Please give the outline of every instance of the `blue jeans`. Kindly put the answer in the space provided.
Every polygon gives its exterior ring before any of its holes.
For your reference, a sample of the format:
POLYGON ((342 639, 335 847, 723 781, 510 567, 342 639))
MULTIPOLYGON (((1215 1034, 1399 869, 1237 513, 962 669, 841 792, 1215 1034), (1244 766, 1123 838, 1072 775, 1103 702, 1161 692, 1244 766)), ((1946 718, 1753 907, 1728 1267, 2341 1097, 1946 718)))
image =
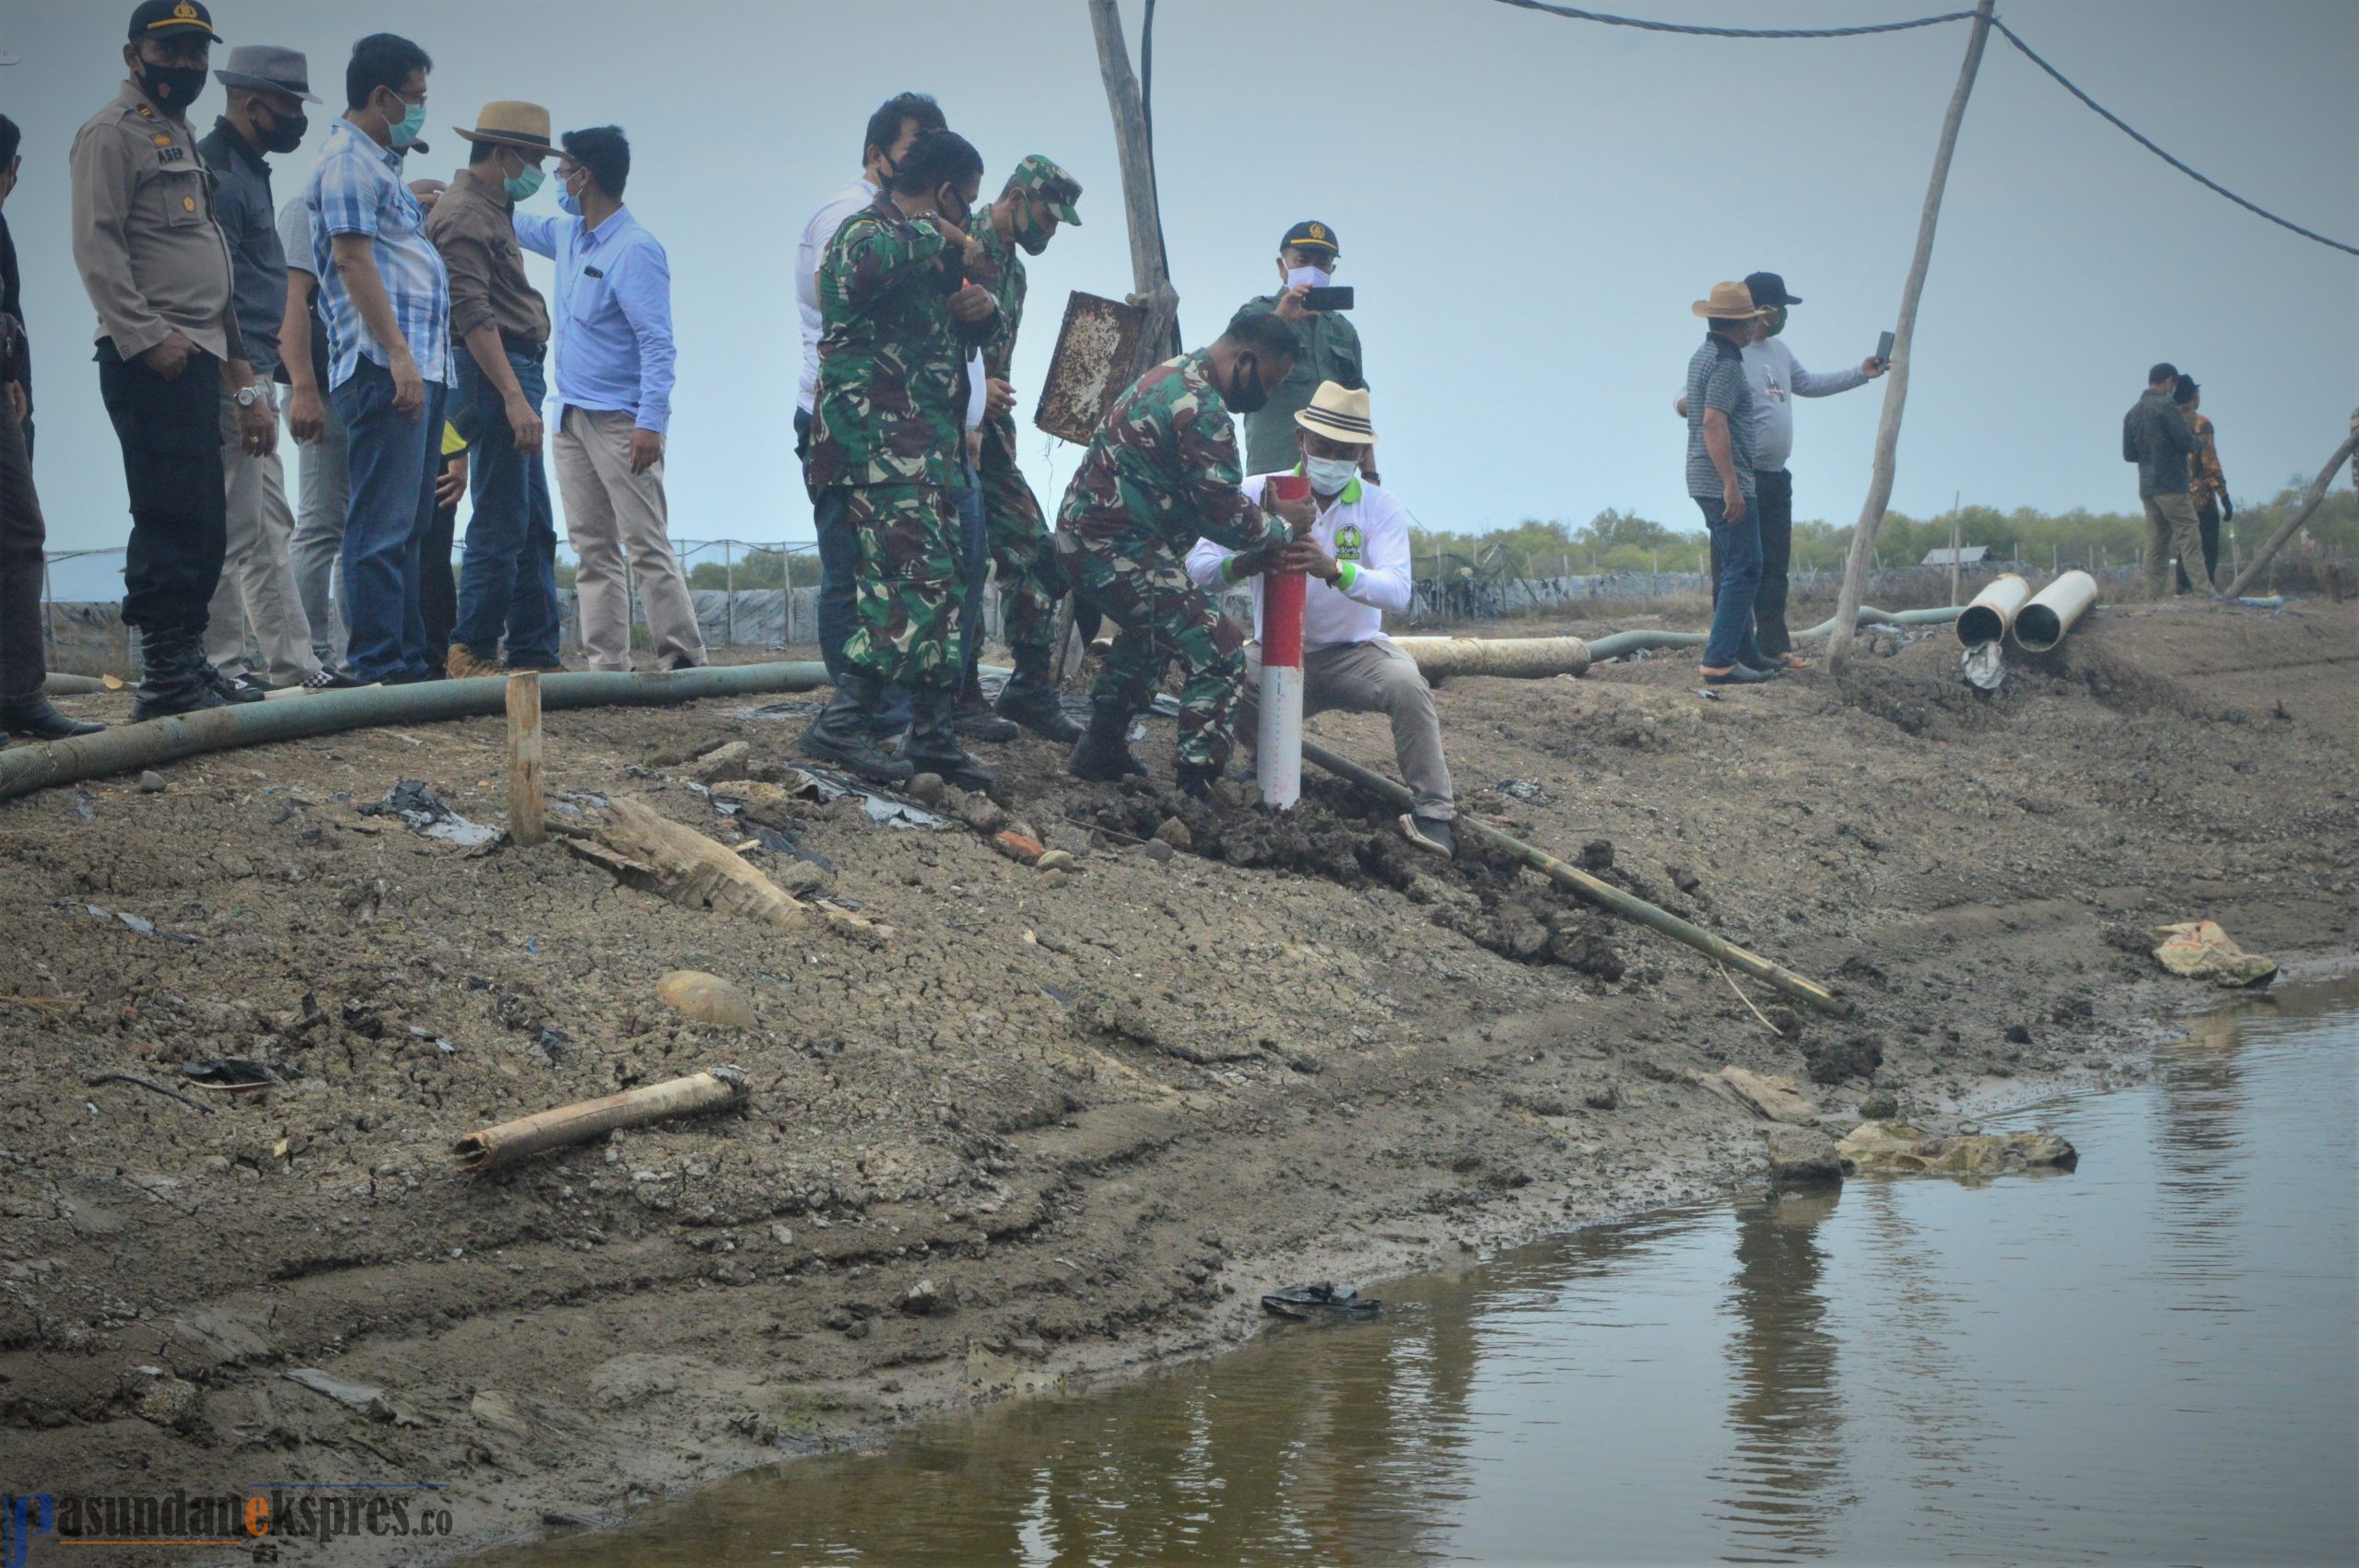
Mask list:
POLYGON ((821 491, 814 502, 815 529, 822 574, 816 600, 817 636, 821 658, 832 683, 839 682, 846 667, 843 655, 845 646, 857 626, 856 601, 859 552, 857 534, 846 516, 847 492, 840 487, 821 491))
POLYGON ((1719 497, 1695 498, 1706 520, 1719 572, 1710 631, 1701 662, 1708 670, 1763 661, 1755 629, 1755 608, 1763 571, 1761 537, 1756 503, 1750 497, 1743 521, 1732 524, 1723 520, 1724 507, 1719 497))
POLYGON ((447 388, 433 380, 425 383, 423 407, 408 416, 394 411, 391 373, 363 357, 355 374, 333 392, 336 413, 346 427, 350 492, 340 560, 344 613, 349 637, 345 671, 357 680, 424 679, 428 672, 420 597, 420 550, 431 524, 447 388))
MULTIPOLYGON (((458 591, 457 619, 450 637, 485 661, 498 659, 504 629, 507 661, 515 665, 544 666, 558 663, 559 617, 554 564, 556 540, 548 484, 542 455, 517 451, 502 396, 462 345, 454 348, 453 422, 464 426, 470 438, 470 497, 473 502, 458 591)), ((545 401, 544 353, 510 348, 506 357, 524 398, 536 408, 545 401)))

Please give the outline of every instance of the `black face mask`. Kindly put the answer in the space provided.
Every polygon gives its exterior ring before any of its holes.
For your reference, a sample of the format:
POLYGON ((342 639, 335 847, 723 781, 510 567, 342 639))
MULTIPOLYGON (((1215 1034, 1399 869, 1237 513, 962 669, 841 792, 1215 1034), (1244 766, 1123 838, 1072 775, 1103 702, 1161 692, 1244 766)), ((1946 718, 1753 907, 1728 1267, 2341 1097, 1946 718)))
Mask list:
POLYGON ((263 149, 275 154, 288 154, 296 151, 308 129, 308 117, 299 111, 290 115, 281 115, 272 110, 272 123, 267 132, 257 126, 257 135, 263 149))
POLYGON ((1261 375, 1258 356, 1239 356, 1231 377, 1231 385, 1225 401, 1233 412, 1249 415, 1260 411, 1267 405, 1271 394, 1261 375))
POLYGON ((140 78, 145 91, 156 103, 175 114, 184 116, 189 106, 202 93, 209 74, 204 66, 170 66, 141 59, 140 78))

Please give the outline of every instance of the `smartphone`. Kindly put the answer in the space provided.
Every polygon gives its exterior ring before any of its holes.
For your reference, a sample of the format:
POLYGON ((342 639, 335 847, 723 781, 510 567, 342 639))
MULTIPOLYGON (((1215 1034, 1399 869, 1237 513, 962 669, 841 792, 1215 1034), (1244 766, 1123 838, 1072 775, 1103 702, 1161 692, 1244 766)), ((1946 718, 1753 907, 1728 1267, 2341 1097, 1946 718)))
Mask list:
POLYGON ((1332 286, 1322 287, 1312 287, 1306 291, 1302 302, 1305 309, 1314 312, 1337 312, 1352 310, 1355 301, 1355 289, 1349 286, 1332 286))
POLYGON ((1881 332, 1876 356, 1879 362, 1888 368, 1891 362, 1891 357, 1896 335, 1891 331, 1881 332))

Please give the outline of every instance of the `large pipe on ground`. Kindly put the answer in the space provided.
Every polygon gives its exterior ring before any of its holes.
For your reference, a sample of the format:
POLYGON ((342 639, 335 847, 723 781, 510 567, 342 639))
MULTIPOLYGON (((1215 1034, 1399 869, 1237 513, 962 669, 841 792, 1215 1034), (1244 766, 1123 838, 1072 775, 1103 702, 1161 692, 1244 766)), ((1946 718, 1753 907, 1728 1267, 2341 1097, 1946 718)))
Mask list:
MULTIPOLYGON (((1644 925, 1759 979, 1789 996, 1833 1016, 1848 1017, 1852 1005, 1820 985, 1750 952, 1486 825, 1462 815, 1454 822, 1455 828, 1512 856, 1590 903, 1644 925)), ((1307 740, 1303 743, 1303 756, 1395 808, 1412 810, 1414 799, 1407 789, 1361 765, 1307 740)))
MULTIPOLYGON (((109 729, 100 734, 0 751, 0 799, 166 763, 196 755, 266 743, 309 738, 372 726, 421 723, 506 712, 506 678, 480 677, 302 695, 287 700, 243 704, 109 729)), ((785 662, 645 673, 576 673, 547 675, 541 682, 543 708, 551 710, 609 706, 662 706, 709 698, 815 689, 828 684, 824 665, 816 661, 785 662)))
POLYGON ((43 694, 49 696, 69 696, 94 695, 122 688, 120 685, 111 687, 101 678, 52 672, 44 676, 43 694))
POLYGON ((2010 573, 2000 576, 1984 588, 1959 614, 1954 626, 1960 643, 1968 649, 2003 640, 2030 594, 2029 583, 2020 575, 2010 573))
POLYGON ((1459 675, 1487 675, 1512 678, 1545 678, 1559 674, 1581 675, 1591 664, 1591 646, 1582 638, 1571 636, 1532 638, 1492 638, 1433 636, 1394 638, 1394 644, 1411 656, 1430 683, 1459 675))
MULTIPOLYGON (((1621 657, 1634 651, 1704 647, 1708 638, 1708 633, 1633 629, 1590 640, 1588 647, 1591 659, 1600 661, 1621 657)), ((1858 626, 1887 625, 1901 626, 1948 624, 1961 614, 1955 606, 1893 613, 1863 606, 1858 614, 1858 626)), ((1830 636, 1836 624, 1833 618, 1791 635, 1798 639, 1816 639, 1830 636)))
POLYGON ((2095 579, 2086 571, 2075 570, 2063 573, 2020 609, 2012 627, 2018 646, 2029 652, 2044 652, 2054 649, 2085 611, 2095 602, 2098 591, 2095 579))

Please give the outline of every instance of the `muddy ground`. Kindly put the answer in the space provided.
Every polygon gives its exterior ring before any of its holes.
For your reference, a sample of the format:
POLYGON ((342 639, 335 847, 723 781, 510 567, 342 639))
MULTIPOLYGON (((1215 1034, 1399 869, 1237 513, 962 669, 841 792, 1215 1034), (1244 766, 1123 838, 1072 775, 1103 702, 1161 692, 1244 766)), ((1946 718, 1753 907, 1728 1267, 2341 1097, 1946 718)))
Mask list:
MULTIPOLYGON (((1373 1278, 1578 1222, 1758 1178, 1764 1125, 1696 1081, 1727 1064, 1795 1076, 1838 1118, 1874 1089, 1936 1123, 1994 1085, 2112 1071, 2158 1013, 2201 998, 2125 946, 2125 928, 2208 914, 2250 947, 2287 958, 2350 953, 2358 912, 2359 606, 2304 603, 2277 614, 2189 607, 2099 611, 2042 667, 2017 661, 1995 699, 1963 686, 1947 633, 1710 702, 1678 655, 1543 682, 1457 681, 1439 702, 1464 808, 1557 851, 1845 993, 1855 1017, 1808 1015, 1663 939, 1590 911, 1508 865, 1415 857, 1355 797, 1321 781, 1286 825, 1064 778, 1040 742, 999 748, 1008 813, 1082 859, 1053 877, 996 854, 979 832, 878 826, 851 802, 771 810, 750 861, 894 929, 875 945, 825 930, 795 937, 659 900, 560 847, 464 848, 359 811, 410 778, 479 823, 503 820, 500 721, 364 732, 188 760, 153 794, 118 778, 0 804, 0 1409, 9 1491, 123 1492, 290 1481, 445 1481, 456 1540, 343 1542, 322 1561, 419 1562, 455 1547, 609 1517, 652 1494, 966 1399, 1041 1389, 1253 1333, 1258 1292, 1307 1278, 1373 1278), (744 1113, 624 1133, 484 1177, 458 1175, 448 1150, 469 1129, 721 1062, 743 1067, 753 1088, 744 1113), (675 968, 717 971, 754 998, 754 1029, 689 1025, 653 995, 675 968), (102 1073, 177 1085, 185 1064, 224 1056, 270 1063, 283 1086, 197 1107, 102 1073), (382 1392, 345 1402, 283 1375, 301 1367, 382 1392), (1165 861, 1136 842, 1177 813, 1191 847, 1165 861)), ((703 751, 735 739, 777 762, 802 718, 757 715, 757 700, 549 716, 550 787, 629 796, 735 844, 745 833, 688 786, 703 751)), ((1318 739, 1390 766, 1380 720, 1327 716, 1318 739)), ((1168 778, 1170 726, 1157 722, 1141 752, 1168 778)), ((120 720, 121 696, 65 705, 120 720)))

